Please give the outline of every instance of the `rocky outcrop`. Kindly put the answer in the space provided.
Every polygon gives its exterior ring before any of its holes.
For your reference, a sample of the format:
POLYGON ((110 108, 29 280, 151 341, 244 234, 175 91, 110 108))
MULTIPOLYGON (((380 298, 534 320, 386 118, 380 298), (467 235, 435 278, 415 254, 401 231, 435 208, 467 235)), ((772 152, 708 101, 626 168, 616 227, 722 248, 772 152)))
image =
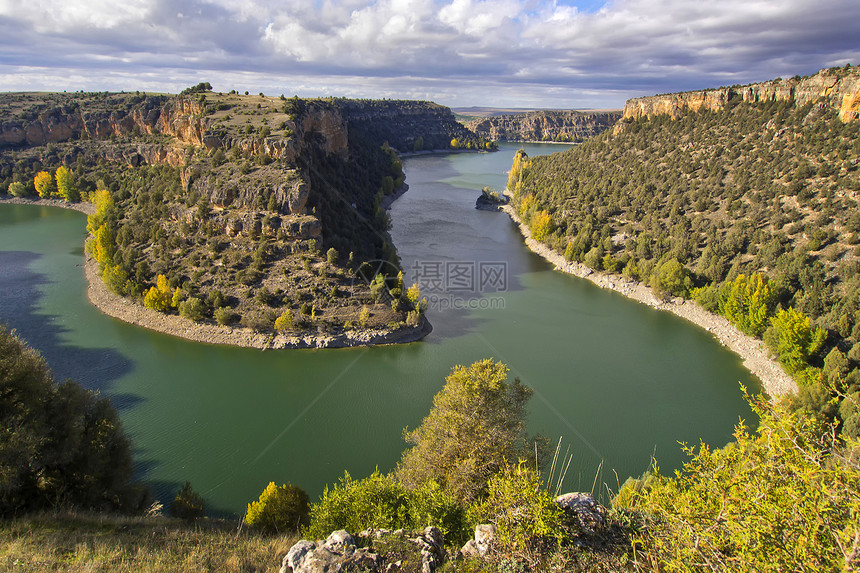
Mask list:
POLYGON ((405 561, 422 564, 418 570, 413 564, 408 570, 430 573, 441 567, 447 557, 442 534, 438 528, 431 526, 420 532, 406 532, 402 530, 368 529, 358 534, 365 546, 359 548, 354 537, 345 530, 334 531, 325 541, 301 540, 292 546, 283 560, 280 573, 320 573, 356 571, 371 572, 388 572, 401 571, 405 561), (402 552, 404 547, 412 546, 405 556, 402 552), (389 551, 390 547, 396 547, 397 551, 389 551))
POLYGON ((633 119, 649 118, 659 115, 669 115, 674 118, 686 111, 698 111, 704 109, 715 111, 725 109, 729 102, 739 99, 747 103, 793 100, 799 106, 812 102, 822 102, 838 111, 840 119, 846 122, 856 120, 860 115, 860 67, 850 67, 823 69, 813 76, 780 79, 747 85, 636 98, 627 101, 623 111, 623 119, 633 119))
POLYGON ((111 109, 100 109, 95 106, 84 107, 72 104, 52 107, 41 112, 31 119, 13 119, 0 124, 0 146, 35 146, 62 142, 74 139, 105 140, 115 136, 124 136, 135 133, 146 134, 162 134, 175 137, 179 142, 213 146, 216 142, 207 137, 207 123, 201 105, 196 101, 165 96, 152 96, 136 98, 127 95, 128 102, 111 109))
POLYGON ((494 141, 538 141, 570 142, 581 141, 597 135, 610 128, 621 118, 621 111, 591 112, 569 111, 549 111, 545 110, 489 117, 468 123, 467 127, 481 136, 494 141))

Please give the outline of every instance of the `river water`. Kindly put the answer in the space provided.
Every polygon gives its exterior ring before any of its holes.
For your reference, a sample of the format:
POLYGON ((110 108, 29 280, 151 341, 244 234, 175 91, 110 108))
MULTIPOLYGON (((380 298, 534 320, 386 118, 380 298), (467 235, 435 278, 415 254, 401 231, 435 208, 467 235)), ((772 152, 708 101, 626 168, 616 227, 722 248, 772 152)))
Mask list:
MULTIPOLYGON (((526 249, 516 227, 505 214, 474 210, 474 202, 484 184, 501 190, 517 144, 503 144, 499 153, 413 156, 404 160, 409 191, 392 205, 393 236, 409 283, 418 281, 431 304, 427 314, 435 329, 424 341, 406 345, 360 349, 261 351, 189 342, 136 327, 103 315, 88 302, 82 265, 86 218, 81 213, 45 207, 0 204, 0 321, 15 329, 43 354, 59 379, 72 378, 111 397, 134 444, 138 474, 166 502, 187 479, 205 497, 211 512, 241 514, 269 482, 291 482, 305 488, 313 499, 348 470, 354 478, 393 469, 404 447, 402 429, 420 424, 452 366, 491 357, 506 363, 514 375, 535 390, 529 409, 529 429, 570 446, 574 459, 565 483, 565 490, 590 490, 602 461, 600 481, 616 488, 616 478, 642 474, 654 454, 663 470, 678 468, 683 459, 677 442, 726 444, 739 417, 751 418, 737 383, 758 389, 758 382, 706 332, 684 321, 562 273, 526 249)), ((555 152, 560 146, 525 145, 529 155, 555 152)))

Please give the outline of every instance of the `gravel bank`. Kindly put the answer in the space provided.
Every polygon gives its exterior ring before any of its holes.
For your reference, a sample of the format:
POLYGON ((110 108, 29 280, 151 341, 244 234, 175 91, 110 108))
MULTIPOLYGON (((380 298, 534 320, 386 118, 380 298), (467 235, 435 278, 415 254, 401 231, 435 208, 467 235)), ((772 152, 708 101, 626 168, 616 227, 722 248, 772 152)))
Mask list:
POLYGON ((721 344, 737 354, 743 359, 743 365, 760 380, 766 392, 773 398, 798 391, 794 381, 771 356, 765 345, 762 341, 742 333, 725 318, 708 312, 694 302, 678 298, 667 301, 657 298, 650 288, 639 282, 621 276, 595 272, 582 264, 567 261, 564 257, 544 244, 533 239, 528 228, 520 219, 511 205, 505 205, 501 207, 519 227, 528 248, 554 265, 556 269, 590 281, 602 288, 613 290, 630 298, 658 309, 668 311, 689 321, 710 332, 721 344))

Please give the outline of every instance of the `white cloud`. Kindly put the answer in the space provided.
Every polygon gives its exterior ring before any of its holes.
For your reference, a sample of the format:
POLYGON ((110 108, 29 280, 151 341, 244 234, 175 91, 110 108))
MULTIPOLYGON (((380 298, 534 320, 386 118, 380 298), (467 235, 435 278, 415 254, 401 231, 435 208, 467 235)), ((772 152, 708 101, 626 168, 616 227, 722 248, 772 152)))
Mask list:
MULTIPOLYGON (((213 0, 0 0, 0 66, 17 70, 42 70, 43 89, 63 89, 64 70, 77 70, 93 84, 89 89, 105 89, 119 78, 163 78, 163 90, 184 78, 253 78, 259 89, 280 84, 324 87, 390 96, 422 93, 462 99, 467 92, 474 100, 525 97, 524 106, 559 100, 567 96, 592 99, 600 92, 620 106, 620 97, 761 80, 782 75, 813 73, 820 67, 860 61, 856 32, 860 3, 839 0, 727 0, 614 0, 595 10, 595 0, 522 0, 213 0)), ((38 76, 4 76, 6 89, 38 83, 38 76)))

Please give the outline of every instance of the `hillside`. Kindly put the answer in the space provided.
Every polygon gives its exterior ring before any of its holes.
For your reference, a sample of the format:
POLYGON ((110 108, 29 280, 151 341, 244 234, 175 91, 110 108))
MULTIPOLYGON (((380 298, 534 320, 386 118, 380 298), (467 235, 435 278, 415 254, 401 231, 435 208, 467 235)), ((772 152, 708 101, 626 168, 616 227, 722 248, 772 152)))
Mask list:
POLYGON ((479 118, 466 123, 466 127, 483 137, 492 141, 579 142, 595 136, 612 127, 622 117, 618 110, 600 111, 564 111, 538 110, 519 113, 505 114, 479 118))
POLYGON ((393 331, 423 328, 424 320, 391 269, 385 281, 370 288, 377 268, 396 269, 399 263, 388 233, 388 218, 382 206, 383 198, 405 185, 397 150, 448 149, 455 139, 458 146, 483 149, 487 144, 457 123, 449 109, 427 102, 325 99, 319 100, 212 93, 201 84, 181 95, 85 93, 9 94, 0 95, 0 191, 19 196, 36 196, 36 175, 43 173, 44 194, 56 197, 64 193, 53 180, 55 170, 64 166, 71 174, 72 199, 95 201, 100 211, 88 224, 94 238, 89 248, 110 291, 137 300, 149 308, 203 322, 244 326, 253 331, 301 338, 300 345, 308 344, 307 333, 347 334, 356 344, 367 338, 356 331, 393 331), (283 317, 276 332, 275 319, 283 317))
POLYGON ((569 260, 584 262, 587 266, 645 282, 660 292, 694 298, 707 309, 724 315, 746 333, 764 338, 788 372, 802 383, 797 405, 843 424, 854 435, 860 427, 856 400, 842 401, 841 409, 828 403, 829 395, 849 396, 860 390, 860 204, 860 140, 856 118, 860 73, 857 66, 822 70, 815 76, 695 92, 639 98, 626 103, 623 120, 614 129, 568 151, 548 157, 516 158, 511 181, 515 206, 527 220, 534 234, 569 260))

